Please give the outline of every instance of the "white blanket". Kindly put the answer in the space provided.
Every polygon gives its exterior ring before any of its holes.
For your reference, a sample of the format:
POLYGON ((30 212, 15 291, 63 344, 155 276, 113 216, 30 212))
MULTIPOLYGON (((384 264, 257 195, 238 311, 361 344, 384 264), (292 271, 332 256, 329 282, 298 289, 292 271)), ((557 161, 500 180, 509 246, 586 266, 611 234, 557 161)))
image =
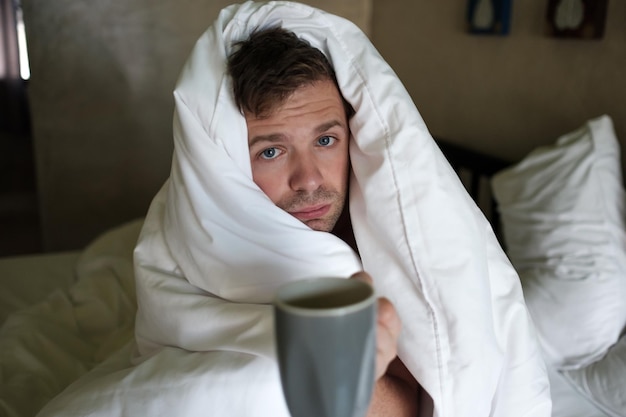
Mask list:
POLYGON ((435 144, 403 85, 364 35, 353 23, 303 5, 283 2, 247 3, 224 9, 216 21, 198 41, 182 73, 175 92, 174 155, 171 176, 152 203, 134 255, 138 303, 134 365, 129 365, 131 347, 68 389, 42 412, 42 416, 96 415, 287 416, 275 360, 271 303, 276 287, 288 281, 321 276, 348 276, 363 268, 373 276, 378 293, 393 301, 404 325, 398 350, 403 361, 433 400, 435 417, 487 416, 548 416, 551 408, 546 374, 516 274, 499 246, 489 226, 435 144), (351 217, 362 262, 345 243, 330 234, 312 230, 274 205, 252 181, 245 120, 235 106, 224 64, 234 42, 245 38, 255 28, 279 24, 293 31, 324 52, 334 66, 343 95, 357 111, 350 123, 353 138, 350 149, 352 168, 350 203, 351 217))
POLYGON ((12 312, 0 328, 0 417, 32 417, 49 401, 95 365, 107 358, 132 339, 136 307, 132 256, 143 221, 139 219, 107 231, 87 246, 83 251, 12 258, 7 258, 0 263, 0 280, 14 280, 14 284, 1 288, 23 290, 12 294, 20 301, 34 301, 12 312), (44 298, 43 291, 47 288, 49 292, 44 298))

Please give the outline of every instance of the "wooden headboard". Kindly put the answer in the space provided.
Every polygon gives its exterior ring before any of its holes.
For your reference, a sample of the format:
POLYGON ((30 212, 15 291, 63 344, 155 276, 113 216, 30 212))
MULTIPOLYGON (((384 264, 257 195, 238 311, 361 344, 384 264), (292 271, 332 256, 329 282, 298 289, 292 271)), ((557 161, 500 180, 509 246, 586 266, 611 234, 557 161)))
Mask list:
POLYGON ((501 170, 510 166, 512 162, 463 147, 445 139, 440 138, 436 138, 438 145, 454 169, 457 173, 471 196, 476 202, 492 225, 493 229, 501 243, 503 242, 499 215, 496 204, 491 191, 490 181, 492 176, 501 170))

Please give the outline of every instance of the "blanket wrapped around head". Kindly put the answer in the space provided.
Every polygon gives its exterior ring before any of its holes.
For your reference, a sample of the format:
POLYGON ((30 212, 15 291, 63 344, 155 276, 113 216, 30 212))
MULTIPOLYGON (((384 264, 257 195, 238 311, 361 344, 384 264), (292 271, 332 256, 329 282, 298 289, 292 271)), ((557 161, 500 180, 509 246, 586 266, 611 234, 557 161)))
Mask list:
POLYGON ((353 23, 304 5, 286 2, 246 3, 225 8, 214 24, 199 39, 181 75, 175 91, 174 154, 170 177, 153 201, 134 255, 139 310, 136 323, 137 355, 134 366, 97 389, 125 398, 124 413, 136 407, 144 415, 164 415, 287 416, 275 359, 271 303, 277 287, 285 282, 313 277, 349 276, 362 268, 372 275, 376 291, 393 302, 404 325, 398 348, 401 359, 431 398, 435 417, 485 416, 549 416, 550 402, 546 375, 517 277, 484 218, 437 147, 403 85, 362 32, 353 23), (254 29, 281 25, 321 50, 334 66, 340 90, 356 112, 350 121, 351 145, 350 214, 361 259, 343 241, 328 233, 315 231, 274 205, 252 180, 245 119, 235 104, 225 62, 235 42, 246 38, 254 29))

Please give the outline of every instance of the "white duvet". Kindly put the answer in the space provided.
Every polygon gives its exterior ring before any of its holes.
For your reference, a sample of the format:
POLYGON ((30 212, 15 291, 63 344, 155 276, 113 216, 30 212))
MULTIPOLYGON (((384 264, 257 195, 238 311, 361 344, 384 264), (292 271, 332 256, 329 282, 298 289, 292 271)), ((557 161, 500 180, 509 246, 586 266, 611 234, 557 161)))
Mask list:
POLYGON ((398 354, 433 400, 435 417, 549 416, 551 407, 546 373, 516 275, 486 222, 435 144, 406 90, 363 33, 350 22, 303 5, 283 2, 247 3, 224 9, 216 21, 198 41, 182 73, 175 92, 174 153, 171 175, 152 203, 135 252, 137 298, 136 341, 70 387, 43 410, 40 416, 225 416, 230 417, 287 416, 275 360, 271 303, 276 286, 288 281, 321 276, 348 276, 363 268, 374 277, 377 292, 393 301, 404 324, 398 354), (279 24, 293 31, 323 51, 334 65, 341 91, 357 112, 350 123, 353 136, 350 150, 353 172, 351 180, 350 211, 361 260, 345 243, 330 234, 314 231, 275 206, 251 180, 245 121, 233 102, 229 77, 223 71, 233 43, 246 37, 253 28, 279 24))

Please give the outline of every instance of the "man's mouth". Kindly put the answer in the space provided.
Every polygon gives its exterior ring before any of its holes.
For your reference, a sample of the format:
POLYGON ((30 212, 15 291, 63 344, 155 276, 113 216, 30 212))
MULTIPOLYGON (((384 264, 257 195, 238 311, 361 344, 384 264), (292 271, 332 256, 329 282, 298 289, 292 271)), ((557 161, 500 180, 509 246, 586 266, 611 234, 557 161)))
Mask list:
POLYGON ((289 213, 303 222, 306 221, 320 218, 327 214, 330 209, 331 205, 329 204, 321 204, 312 206, 300 208, 294 211, 290 211, 289 213))

